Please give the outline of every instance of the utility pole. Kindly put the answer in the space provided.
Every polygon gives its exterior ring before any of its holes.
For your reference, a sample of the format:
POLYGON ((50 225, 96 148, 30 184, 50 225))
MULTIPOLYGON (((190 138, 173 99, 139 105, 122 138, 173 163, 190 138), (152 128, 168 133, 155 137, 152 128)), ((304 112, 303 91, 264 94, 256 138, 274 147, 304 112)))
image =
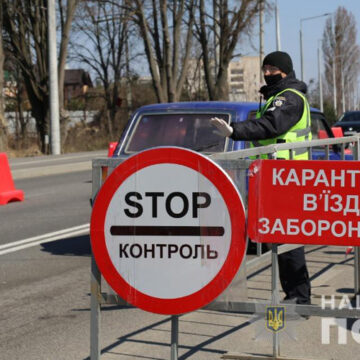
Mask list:
POLYGON ((300 28, 299 32, 300 36, 300 56, 301 74, 301 80, 304 81, 304 72, 303 55, 303 41, 302 26, 302 22, 300 19, 300 28))
POLYGON ((342 100, 342 111, 344 114, 345 110, 345 92, 344 79, 344 75, 343 62, 342 57, 340 62, 341 76, 341 82, 342 100))
POLYGON ((337 117, 337 100, 336 83, 335 65, 335 61, 336 59, 334 57, 332 67, 333 85, 333 94, 334 110, 337 117))
POLYGON ((260 66, 260 70, 259 83, 261 83, 262 75, 262 64, 264 56, 264 35, 263 20, 264 2, 265 1, 261 0, 259 6, 260 6, 259 13, 259 54, 260 66))
POLYGON ((277 51, 281 51, 280 31, 279 15, 278 4, 276 0, 275 10, 276 24, 276 45, 277 51))
POLYGON ((50 97, 49 101, 50 109, 50 123, 51 135, 50 139, 51 143, 51 153, 54 155, 59 155, 61 151, 60 150, 60 133, 59 110, 58 78, 56 43, 56 19, 55 0, 47 0, 48 34, 48 41, 49 73, 49 85, 50 97))
POLYGON ((323 94, 322 89, 321 69, 321 55, 320 46, 321 40, 319 40, 318 47, 318 65, 319 89, 319 93, 320 111, 323 112, 324 112, 323 94))
POLYGON ((320 107, 320 111, 323 112, 323 92, 322 85, 321 68, 321 57, 320 44, 321 40, 320 39, 318 46, 318 72, 319 90, 319 97, 320 107))

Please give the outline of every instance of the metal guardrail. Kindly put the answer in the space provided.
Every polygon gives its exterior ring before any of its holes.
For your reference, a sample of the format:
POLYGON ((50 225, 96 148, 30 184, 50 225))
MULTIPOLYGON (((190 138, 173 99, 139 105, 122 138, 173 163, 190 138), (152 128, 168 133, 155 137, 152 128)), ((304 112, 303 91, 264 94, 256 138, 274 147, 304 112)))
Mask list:
POLYGON ((257 147, 249 149, 213 154, 209 156, 213 160, 236 160, 248 158, 251 156, 259 156, 265 154, 270 155, 270 157, 276 159, 276 152, 283 150, 289 150, 291 158, 292 151, 299 148, 308 148, 311 154, 313 148, 324 148, 324 160, 329 160, 330 154, 330 149, 332 145, 340 145, 340 157, 343 161, 345 158, 345 149, 346 145, 349 145, 355 160, 359 160, 359 145, 360 133, 357 135, 339 138, 332 138, 300 142, 268 145, 261 147, 257 147))
MULTIPOLYGON (((313 148, 322 148, 324 152, 324 160, 329 160, 332 145, 340 146, 340 158, 344 161, 346 145, 351 149, 354 161, 360 161, 360 134, 354 136, 316 140, 298 143, 286 144, 277 144, 225 153, 218 153, 208 156, 228 172, 237 186, 243 198, 245 204, 247 204, 247 170, 253 160, 249 160, 249 156, 256 157, 266 154, 275 159, 277 151, 284 150, 289 150, 291 155, 295 149, 307 147, 311 153, 313 148)), ((100 327, 101 305, 106 304, 129 305, 116 294, 101 293, 101 274, 92 255, 91 270, 91 343, 90 360, 99 360, 101 351, 99 342, 100 334, 100 327)), ((277 255, 303 245, 284 245, 272 244, 271 252, 261 254, 261 244, 257 245, 257 257, 248 261, 243 261, 241 268, 245 266, 247 271, 252 271, 262 263, 271 259, 272 279, 272 299, 276 299, 274 305, 279 304, 278 273, 278 264, 277 255)), ((360 310, 352 309, 322 309, 318 306, 310 305, 295 305, 296 314, 305 315, 360 318, 360 310)), ((119 165, 124 159, 118 158, 99 158, 92 161, 92 198, 93 202, 103 182, 102 174, 103 168, 112 169, 119 165)), ((227 312, 227 311, 249 314, 256 313, 255 302, 247 301, 214 301, 205 309, 227 312)), ((178 328, 178 316, 172 316, 171 333, 171 360, 177 360, 178 328)), ((360 290, 360 253, 359 248, 355 248, 354 273, 354 293, 358 294, 360 290)), ((279 357, 280 349, 278 334, 274 332, 273 339, 273 358, 279 357)))
MULTIPOLYGON (((335 145, 340 147, 340 159, 345 160, 345 150, 346 146, 350 147, 354 161, 359 161, 360 157, 360 135, 346 137, 316 140, 287 144, 278 144, 226 153, 213 154, 209 157, 223 166, 232 162, 238 162, 249 157, 259 157, 264 154, 268 154, 268 158, 276 159, 277 151, 285 150, 289 150, 290 159, 292 160, 294 149, 307 147, 311 158, 313 148, 323 148, 324 154, 324 160, 330 160, 330 155, 331 147, 335 145)), ((295 305, 295 312, 300 315, 307 316, 312 315, 322 317, 326 316, 337 317, 351 317, 360 318, 360 311, 357 309, 333 309, 329 310, 313 305, 295 305)), ((272 244, 271 253, 271 275, 272 283, 271 287, 272 293, 272 306, 280 305, 278 285, 278 254, 303 245, 284 245, 272 244)), ((206 309, 221 311, 228 311, 242 313, 256 313, 255 302, 221 302, 217 301, 209 305, 206 309)), ((354 294, 358 294, 360 290, 360 249, 356 246, 354 261, 354 294)), ((273 331, 273 358, 278 358, 280 354, 280 349, 279 334, 273 331)), ((251 261, 252 267, 264 259, 265 254, 251 261)), ((261 244, 257 244, 257 254, 261 255, 261 244)), ((241 189, 243 184, 237 184, 241 189)), ((231 167, 235 167, 233 163, 231 167)))

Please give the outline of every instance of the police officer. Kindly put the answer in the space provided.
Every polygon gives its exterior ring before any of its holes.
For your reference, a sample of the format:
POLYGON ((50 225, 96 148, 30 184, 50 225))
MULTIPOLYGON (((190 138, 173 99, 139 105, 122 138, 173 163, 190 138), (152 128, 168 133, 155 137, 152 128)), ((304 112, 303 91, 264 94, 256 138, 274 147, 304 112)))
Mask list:
MULTIPOLYGON (((223 135, 235 140, 244 140, 251 141, 251 146, 260 146, 279 143, 287 143, 311 140, 311 129, 309 105, 305 97, 307 87, 305 83, 296 79, 291 58, 286 52, 276 51, 269 54, 264 58, 262 68, 266 85, 260 88, 260 92, 264 97, 266 101, 265 105, 260 108, 255 119, 247 120, 242 122, 227 124, 223 119, 211 118, 211 124, 223 135)), ((278 256, 280 280, 283 289, 286 295, 284 300, 289 300, 301 304, 310 304, 311 289, 309 277, 305 259, 304 246, 278 256)), ((305 147, 294 151, 293 159, 308 159, 309 154, 305 147)), ((277 152, 277 159, 290 159, 289 150, 277 152)))

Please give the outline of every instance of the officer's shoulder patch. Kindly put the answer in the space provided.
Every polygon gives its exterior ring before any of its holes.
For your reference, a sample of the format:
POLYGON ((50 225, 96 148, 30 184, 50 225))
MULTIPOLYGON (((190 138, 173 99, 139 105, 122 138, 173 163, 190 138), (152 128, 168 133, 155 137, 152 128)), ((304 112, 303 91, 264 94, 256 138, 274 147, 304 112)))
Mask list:
POLYGON ((279 96, 275 98, 273 102, 273 105, 276 107, 280 107, 285 103, 286 99, 286 98, 282 96, 279 96))

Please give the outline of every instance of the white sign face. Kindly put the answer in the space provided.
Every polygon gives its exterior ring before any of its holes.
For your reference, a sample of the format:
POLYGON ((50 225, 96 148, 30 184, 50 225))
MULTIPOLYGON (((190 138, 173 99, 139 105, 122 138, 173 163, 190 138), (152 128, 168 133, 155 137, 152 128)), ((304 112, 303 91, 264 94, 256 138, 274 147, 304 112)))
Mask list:
POLYGON ((246 247, 245 224, 245 212, 239 193, 227 174, 217 165, 206 157, 189 150, 171 147, 150 149, 131 157, 116 168, 103 185, 96 198, 92 214, 90 227, 92 250, 99 269, 111 287, 128 302, 145 310, 165 314, 179 314, 197 309, 209 303, 227 287, 235 275, 244 256, 246 247))
POLYGON ((229 251, 231 239, 231 228, 230 217, 225 202, 216 187, 206 178, 195 170, 174 164, 157 164, 143 169, 130 176, 115 193, 109 205, 105 221, 105 231, 106 246, 112 262, 117 271, 130 285, 146 295, 167 299, 183 297, 198 291, 210 282, 217 274, 223 265, 229 251), (209 229, 216 228, 221 229, 216 236, 202 236, 198 234, 201 228, 209 229), (133 232, 146 226, 147 235, 128 235, 128 231, 133 232), (167 226, 168 232, 179 233, 178 235, 158 235, 167 226), (184 235, 189 227, 193 228, 194 235, 184 235), (110 230, 117 226, 117 233, 125 235, 112 235, 110 230))

